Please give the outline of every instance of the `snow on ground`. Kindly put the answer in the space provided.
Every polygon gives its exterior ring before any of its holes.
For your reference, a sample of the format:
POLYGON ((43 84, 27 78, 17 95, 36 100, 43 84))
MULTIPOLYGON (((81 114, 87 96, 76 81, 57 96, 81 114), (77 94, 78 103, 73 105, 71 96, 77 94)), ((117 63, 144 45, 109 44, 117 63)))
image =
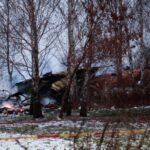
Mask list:
MULTIPOLYGON (((23 139, 15 141, 13 140, 7 140, 9 141, 1 140, 0 143, 0 150, 24 150, 26 148, 29 150, 70 150, 71 148, 72 143, 73 142, 62 139, 46 138, 48 139, 23 139)), ((14 137, 21 136, 23 135, 17 134, 12 134, 4 133, 0 133, 0 137, 2 138, 3 137, 14 137)))
MULTIPOLYGON (((62 120, 55 120, 51 121, 38 123, 23 123, 19 122, 14 124, 0 124, 0 138, 7 137, 15 137, 37 135, 45 135, 56 133, 61 133, 59 134, 68 133, 92 132, 99 131, 103 131, 104 127, 106 123, 99 120, 84 120, 80 121, 62 120)), ((74 143, 78 150, 79 149, 85 149, 96 150, 100 141, 101 137, 102 136, 91 136, 87 137, 74 137, 54 138, 32 139, 21 139, 16 141, 14 140, 10 140, 6 141, 4 140, 0 140, 0 150, 22 150, 26 149, 31 150, 73 150, 74 145, 74 143)), ((131 142, 133 149, 135 149, 138 145, 144 135, 144 133, 139 133, 137 134, 133 134, 132 136, 133 138, 129 141, 127 140, 131 137, 128 135, 118 135, 120 136, 115 135, 113 141, 112 139, 112 135, 105 135, 104 138, 103 142, 100 149, 104 150, 108 148, 107 146, 113 146, 109 144, 114 141, 118 141, 118 143, 119 147, 123 150, 127 148, 128 142, 132 141, 131 142)), ((150 126, 149 122, 145 123, 135 122, 130 122, 128 123, 124 122, 116 123, 118 122, 113 122, 108 124, 107 131, 113 131, 114 127, 118 130, 141 129, 147 129, 148 127, 148 131, 145 136, 144 143, 141 149, 144 150, 149 150, 150 132, 150 126)), ((1 122, 3 121, 2 119, 1 122)))
POLYGON ((92 126, 97 127, 101 127, 105 124, 103 123, 98 121, 92 120, 88 122, 87 121, 83 122, 85 121, 51 121, 47 123, 45 123, 39 124, 40 129, 41 128, 49 126, 57 127, 55 126, 60 127, 78 127, 76 128, 85 127, 94 127, 92 126))

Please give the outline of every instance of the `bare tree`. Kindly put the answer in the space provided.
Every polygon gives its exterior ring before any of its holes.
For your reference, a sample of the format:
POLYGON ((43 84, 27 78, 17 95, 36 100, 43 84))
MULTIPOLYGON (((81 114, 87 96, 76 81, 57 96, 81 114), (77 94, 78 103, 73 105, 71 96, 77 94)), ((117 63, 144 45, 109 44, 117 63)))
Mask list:
POLYGON ((88 32, 87 36, 88 36, 87 38, 89 39, 86 49, 84 49, 85 53, 85 58, 83 64, 85 71, 84 76, 84 80, 81 93, 82 93, 80 98, 81 104, 80 116, 84 116, 83 117, 87 116, 87 102, 89 98, 89 86, 88 88, 89 84, 88 84, 90 77, 90 72, 92 63, 93 47, 93 42, 94 38, 93 34, 94 35, 92 30, 94 22, 93 23, 94 19, 93 18, 95 17, 93 13, 94 13, 95 9, 94 11, 94 6, 92 5, 94 5, 92 1, 89 1, 88 0, 86 9, 87 13, 87 32, 88 32))
POLYGON ((6 0, 6 1, 1 3, 1 5, 2 5, 0 10, 1 22, 1 33, 0 33, 2 37, 1 40, 2 43, 0 45, 1 49, 3 49, 3 52, 1 52, 1 56, 4 61, 6 64, 7 72, 9 76, 9 81, 11 84, 12 87, 12 80, 13 70, 12 57, 13 51, 10 50, 12 46, 11 37, 10 21, 11 15, 10 16, 11 12, 10 0, 6 0))
POLYGON ((68 48, 67 65, 67 75, 68 73, 67 78, 68 82, 67 83, 71 85, 66 85, 70 87, 68 98, 68 100, 66 102, 66 112, 67 116, 70 116, 71 114, 72 104, 74 96, 75 82, 75 76, 72 77, 73 72, 74 70, 75 56, 75 52, 74 48, 75 50, 74 34, 74 20, 75 22, 74 18, 75 14, 74 9, 75 7, 74 0, 68 0, 68 28, 68 48))
MULTIPOLYGON (((76 84, 76 76, 75 78, 76 71, 79 65, 76 64, 75 59, 75 38, 74 40, 75 34, 74 35, 75 31, 74 32, 75 25, 75 1, 73 0, 68 0, 67 2, 68 10, 67 14, 68 14, 67 18, 67 22, 68 38, 68 46, 67 63, 67 82, 66 89, 64 95, 62 99, 62 106, 60 114, 61 119, 63 116, 63 112, 66 111, 66 115, 69 116, 71 115, 72 108, 72 104, 74 100, 76 84)), ((64 17, 64 14, 62 10, 61 9, 61 13, 62 13, 64 17)))
POLYGON ((10 28, 9 30, 10 22, 9 24, 10 20, 9 17, 10 19, 10 11, 9 0, 6 1, 7 11, 7 23, 6 27, 7 25, 6 31, 7 29, 6 34, 7 48, 7 66, 10 82, 12 86, 12 78, 13 66, 10 60, 10 41, 9 43, 10 39, 10 28))
POLYGON ((34 0, 27 0, 27 5, 24 6, 28 8, 27 9, 29 14, 29 23, 31 31, 31 36, 30 34, 31 42, 32 58, 32 88, 31 99, 30 114, 33 114, 34 117, 42 117, 42 113, 41 106, 39 99, 39 60, 38 56, 39 54, 38 39, 37 24, 37 19, 35 15, 35 4, 34 0))
MULTIPOLYGON (((18 44, 18 54, 22 60, 17 59, 21 62, 16 62, 16 64, 20 64, 21 67, 26 69, 30 76, 31 74, 32 82, 31 101, 30 114, 32 114, 35 118, 38 117, 43 117, 42 113, 39 94, 40 75, 41 71, 45 65, 46 59, 47 59, 50 52, 50 47, 57 36, 56 31, 58 27, 53 26, 53 24, 50 20, 60 0, 56 1, 51 1, 45 0, 47 1, 37 0, 39 1, 31 0, 21 1, 15 0, 17 1, 11 1, 11 6, 13 7, 14 13, 14 20, 10 22, 10 25, 13 31, 12 38, 14 43, 15 42, 17 46, 18 44)), ((18 68, 18 71, 23 72, 19 70, 22 68, 18 68)))

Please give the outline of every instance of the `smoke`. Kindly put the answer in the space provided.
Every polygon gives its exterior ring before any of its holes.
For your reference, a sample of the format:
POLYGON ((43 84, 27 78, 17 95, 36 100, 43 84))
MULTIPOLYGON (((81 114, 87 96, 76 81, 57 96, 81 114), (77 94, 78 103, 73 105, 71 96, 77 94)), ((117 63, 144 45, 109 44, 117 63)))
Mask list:
MULTIPOLYGON (((17 91, 17 89, 14 85, 14 82, 11 86, 11 83, 10 83, 8 74, 5 70, 2 75, 1 73, 0 80, 0 84, 1 82, 0 87, 0 91, 3 91, 0 93, 4 92, 3 93, 4 95, 8 95, 13 94, 17 91)), ((0 95, 1 97, 1 94, 0 95)))
POLYGON ((3 109, 4 107, 7 108, 11 109, 15 107, 14 106, 12 102, 10 101, 6 102, 3 102, 2 105, 3 109))

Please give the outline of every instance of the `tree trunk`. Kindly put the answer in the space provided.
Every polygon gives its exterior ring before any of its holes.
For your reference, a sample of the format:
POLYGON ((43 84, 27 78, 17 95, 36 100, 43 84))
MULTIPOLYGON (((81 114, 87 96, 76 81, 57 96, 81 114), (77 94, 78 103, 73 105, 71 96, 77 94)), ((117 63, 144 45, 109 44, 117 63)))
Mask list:
POLYGON ((72 102, 71 101, 67 101, 65 105, 66 105, 65 108, 66 116, 71 116, 72 110, 72 102))
POLYGON ((30 105, 29 114, 29 115, 33 115, 33 98, 31 97, 30 105))
MULTIPOLYGON (((122 35, 123 37, 122 30, 122 23, 124 22, 120 21, 118 24, 118 20, 115 20, 115 29, 116 43, 115 42, 116 46, 115 48, 116 50, 116 61, 117 75, 118 85, 119 87, 122 83, 122 58, 123 50, 123 46, 122 39, 123 41, 122 35)), ((122 12, 119 11, 119 7, 123 6, 122 5, 122 0, 118 1, 115 1, 115 13, 116 15, 120 14, 118 15, 123 15, 122 12)))
POLYGON ((86 101, 81 101, 81 107, 80 112, 80 116, 85 117, 87 117, 87 106, 86 101))
POLYGON ((38 48, 38 41, 37 28, 35 12, 35 7, 34 0, 28 0, 29 12, 29 17, 31 32, 31 40, 32 56, 32 84, 31 101, 30 112, 33 116, 35 118, 43 117, 42 112, 42 110, 39 97, 39 64, 38 53, 39 55, 38 48))
POLYGON ((80 112, 80 116, 85 117, 87 116, 87 107, 88 93, 88 87, 89 73, 87 69, 85 72, 85 74, 84 81, 81 93, 82 93, 81 96, 80 101, 81 107, 80 112))
POLYGON ((88 82, 90 78, 90 72, 93 59, 93 45, 94 41, 93 26, 94 22, 93 21, 93 16, 91 12, 93 12, 93 2, 89 1, 88 2, 88 7, 91 8, 91 11, 88 10, 87 22, 88 24, 88 45, 85 50, 85 55, 86 53, 84 64, 85 73, 84 74, 84 81, 82 86, 80 102, 81 103, 80 116, 85 117, 87 116, 87 103, 89 99, 89 87, 88 82))
POLYGON ((132 81, 132 86, 134 87, 135 84, 134 73, 133 60, 132 55, 132 51, 130 47, 130 42, 129 44, 130 40, 127 32, 127 44, 128 58, 129 62, 130 72, 129 71, 132 81))
POLYGON ((140 82, 142 86, 144 83, 144 71, 145 63, 144 50, 144 46, 143 31, 144 26, 143 19, 143 0, 141 0, 139 1, 140 5, 140 51, 141 55, 140 53, 141 57, 141 62, 140 67, 141 71, 141 75, 140 82))
POLYGON ((9 27, 10 21, 10 16, 8 15, 10 15, 9 0, 6 1, 7 11, 7 29, 6 34, 7 48, 7 67, 9 78, 9 80, 12 87, 12 68, 10 60, 10 31, 9 27))
POLYGON ((39 96, 37 92, 35 93, 32 92, 32 106, 31 106, 33 110, 33 112, 32 110, 33 116, 34 118, 38 118, 43 117, 42 112, 41 104, 40 104, 39 100, 39 96), (34 96, 34 94, 35 94, 35 95, 34 96))
POLYGON ((65 105, 66 109, 66 114, 67 116, 71 116, 72 108, 72 103, 74 95, 74 87, 75 77, 72 77, 72 75, 74 71, 74 64, 75 66, 74 61, 75 57, 74 52, 74 0, 68 0, 68 44, 69 48, 68 53, 68 57, 67 62, 68 60, 68 66, 67 70, 68 74, 67 76, 68 84, 69 84, 71 85, 67 85, 70 87, 69 92, 68 99, 67 97, 65 105))
POLYGON ((119 51, 117 55, 116 56, 116 64, 117 72, 117 76, 118 86, 120 86, 122 82, 122 52, 120 51, 122 51, 120 46, 119 45, 120 48, 118 48, 118 52, 119 51))
POLYGON ((60 118, 63 118, 64 112, 66 112, 66 107, 65 109, 66 105, 66 103, 69 101, 67 101, 69 93, 70 87, 71 86, 66 86, 66 88, 62 98, 61 107, 61 109, 59 115, 60 118))

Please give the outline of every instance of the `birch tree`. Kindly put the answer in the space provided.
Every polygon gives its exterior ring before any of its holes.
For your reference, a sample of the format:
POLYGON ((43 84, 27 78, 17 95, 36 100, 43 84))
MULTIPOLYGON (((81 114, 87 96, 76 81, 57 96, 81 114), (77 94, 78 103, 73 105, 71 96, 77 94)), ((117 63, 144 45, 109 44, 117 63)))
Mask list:
POLYGON ((7 48, 7 56, 6 54, 7 58, 7 68, 9 76, 9 79, 12 86, 12 81, 13 79, 12 78, 13 66, 10 60, 10 27, 9 29, 10 23, 10 11, 9 0, 7 0, 6 2, 7 14, 6 12, 7 16, 7 21, 6 30, 6 34, 7 48))
POLYGON ((27 5, 25 5, 27 8, 29 15, 29 26, 31 31, 30 38, 31 42, 31 46, 32 54, 31 52, 32 58, 32 87, 31 100, 30 113, 33 114, 34 117, 42 117, 42 113, 41 106, 39 99, 39 57, 38 59, 39 53, 38 39, 37 24, 37 19, 35 13, 35 4, 34 0, 27 0, 27 5))
POLYGON ((67 83, 65 92, 62 99, 62 103, 61 107, 62 107, 60 112, 60 116, 62 119, 63 115, 64 110, 65 111, 67 116, 69 116, 71 115, 73 99, 74 99, 75 80, 75 72, 74 74, 75 66, 75 49, 74 32, 74 22, 75 22, 74 18, 75 14, 74 10, 75 6, 74 0, 68 0, 67 3, 68 10, 67 22, 68 38, 68 48, 67 65, 67 83))
POLYGON ((38 117, 42 117, 42 108, 41 108, 39 92, 40 77, 42 65, 46 62, 46 60, 48 57, 50 52, 50 48, 55 39, 56 39, 57 35, 56 33, 57 27, 52 24, 54 24, 52 20, 53 13, 54 13, 59 2, 59 0, 57 1, 53 1, 45 0, 47 1, 37 0, 38 1, 32 0, 16 0, 11 3, 15 13, 15 18, 14 22, 10 22, 10 25, 14 31, 13 38, 16 43, 20 48, 19 55, 22 59, 20 60, 27 70, 32 79, 31 101, 30 110, 30 114, 34 116, 33 117, 37 118, 38 117))
POLYGON ((67 69, 68 75, 67 79, 69 84, 70 84, 70 90, 68 98, 69 98, 67 103, 66 104, 66 109, 67 107, 66 112, 68 117, 69 116, 71 115, 72 103, 74 97, 75 81, 75 76, 72 77, 73 72, 74 70, 75 56, 75 52, 74 48, 75 50, 74 34, 74 12, 75 14, 74 9, 74 0, 68 0, 68 60, 67 58, 68 63, 66 64, 68 64, 67 69), (70 80, 72 81, 69 81, 70 80))

